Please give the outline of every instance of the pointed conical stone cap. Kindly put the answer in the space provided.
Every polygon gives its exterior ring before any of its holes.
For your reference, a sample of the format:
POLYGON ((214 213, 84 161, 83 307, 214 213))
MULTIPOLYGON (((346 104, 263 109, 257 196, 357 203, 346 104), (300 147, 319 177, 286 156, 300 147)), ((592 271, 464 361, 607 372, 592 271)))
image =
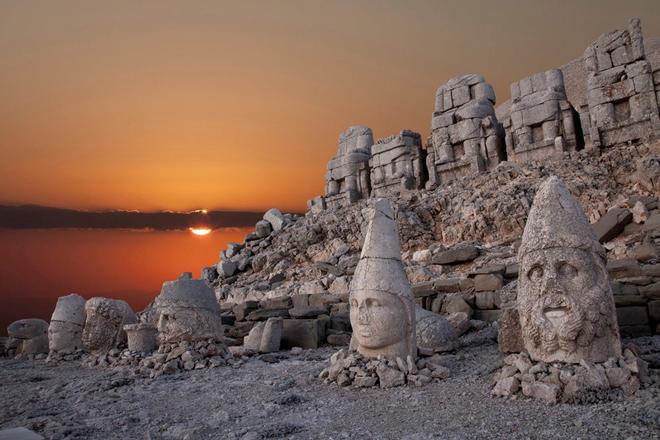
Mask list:
POLYGON ((376 199, 373 207, 373 211, 367 231, 362 251, 351 285, 351 291, 368 290, 376 290, 399 296, 412 304, 413 300, 412 291, 405 272, 401 258, 401 246, 392 208, 387 199, 376 199))
POLYGON ((595 253, 605 260, 605 252, 598 240, 580 205, 571 195, 562 181, 557 176, 552 176, 544 181, 537 192, 526 223, 519 252, 519 259, 530 252, 543 249, 562 248, 576 248, 585 250, 595 253))

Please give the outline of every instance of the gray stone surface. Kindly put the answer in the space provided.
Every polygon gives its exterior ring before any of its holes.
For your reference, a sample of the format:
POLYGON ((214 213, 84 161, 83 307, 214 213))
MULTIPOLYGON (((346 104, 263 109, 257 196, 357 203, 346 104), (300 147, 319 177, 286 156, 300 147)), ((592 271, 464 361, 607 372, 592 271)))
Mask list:
POLYGON ((425 165, 422 155, 422 143, 420 134, 409 130, 403 130, 397 135, 389 136, 378 140, 371 148, 371 157, 369 161, 371 193, 371 197, 380 197, 397 194, 422 188, 425 182, 425 165))
POLYGON ((129 350, 132 351, 144 353, 152 353, 157 347, 157 338, 158 328, 152 325, 145 323, 137 323, 135 324, 129 324, 124 326, 124 330, 127 335, 127 345, 129 350))
POLYGON ((580 206, 557 177, 553 176, 546 180, 538 190, 528 217, 519 251, 520 273, 517 300, 524 344, 532 359, 547 362, 557 361, 575 363, 582 361, 601 362, 621 354, 621 347, 611 287, 605 266, 606 258, 604 250, 598 241, 580 206))
POLYGON ((223 334, 223 328, 220 315, 220 309, 213 290, 208 286, 204 280, 196 280, 184 278, 180 278, 176 280, 164 282, 160 293, 153 303, 158 317, 157 324, 160 342, 177 342, 183 340, 193 341, 202 339, 221 338, 223 334))
POLYGON ((494 111, 495 94, 492 88, 481 75, 470 74, 453 78, 439 88, 436 93, 435 107, 431 125, 431 143, 427 148, 426 164, 429 178, 426 186, 431 189, 462 176, 478 173, 493 168, 506 157, 502 126, 498 121, 494 111))
POLYGON ((623 208, 612 208, 593 225, 594 232, 601 243, 609 241, 616 237, 624 230, 625 226, 631 222, 633 218, 633 215, 630 210, 623 208))
POLYGON ((49 351, 60 353, 68 353, 73 352, 83 347, 82 336, 86 316, 85 311, 85 299, 75 293, 58 298, 51 320, 48 331, 49 351))
POLYGON ((360 258, 350 288, 350 319, 358 352, 366 357, 376 357, 380 355, 390 359, 411 357, 415 359, 417 355, 415 339, 415 312, 412 291, 402 264, 399 237, 393 211, 389 201, 385 199, 376 199, 373 203, 370 220, 360 258))
POLYGON ((86 322, 83 330, 82 339, 83 345, 89 352, 106 352, 116 347, 117 345, 126 341, 126 334, 123 329, 124 325, 137 322, 137 317, 126 301, 99 297, 95 297, 88 300, 85 304, 86 322))
POLYGON ((11 323, 7 328, 7 333, 10 339, 13 338, 17 343, 16 352, 17 355, 33 355, 43 353, 48 353, 48 323, 40 319, 23 319, 11 323))

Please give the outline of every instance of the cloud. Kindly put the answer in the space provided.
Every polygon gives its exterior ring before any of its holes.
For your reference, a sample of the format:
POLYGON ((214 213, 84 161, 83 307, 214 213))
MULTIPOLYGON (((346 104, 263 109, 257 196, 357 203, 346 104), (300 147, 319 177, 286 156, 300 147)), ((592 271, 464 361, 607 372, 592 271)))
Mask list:
POLYGON ((122 211, 86 211, 48 207, 36 205, 0 205, 0 228, 11 229, 42 229, 65 228, 116 229, 134 229, 179 230, 203 226, 212 228, 253 226, 256 222, 262 218, 263 213, 246 211, 211 211, 204 213, 200 211, 185 212, 162 211, 158 212, 122 211))

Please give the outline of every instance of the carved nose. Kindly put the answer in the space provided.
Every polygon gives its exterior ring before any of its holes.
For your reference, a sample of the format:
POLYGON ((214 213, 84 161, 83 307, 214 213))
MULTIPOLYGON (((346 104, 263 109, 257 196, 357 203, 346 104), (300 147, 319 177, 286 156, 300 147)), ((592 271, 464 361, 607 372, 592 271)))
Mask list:
POLYGON ((366 308, 363 303, 358 308, 358 319, 360 323, 365 323, 368 321, 368 317, 366 312, 366 308))

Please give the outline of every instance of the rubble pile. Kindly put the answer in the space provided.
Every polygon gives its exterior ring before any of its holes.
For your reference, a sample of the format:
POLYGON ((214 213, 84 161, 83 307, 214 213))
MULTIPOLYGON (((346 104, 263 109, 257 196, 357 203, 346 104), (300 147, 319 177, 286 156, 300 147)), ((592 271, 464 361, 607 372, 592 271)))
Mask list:
POLYGON ((431 382, 445 379, 450 376, 450 370, 441 364, 441 358, 438 354, 428 358, 421 358, 415 362, 410 355, 404 361, 400 356, 393 360, 388 360, 381 356, 375 359, 369 359, 356 352, 351 352, 345 349, 341 349, 332 355, 329 366, 322 371, 319 376, 326 384, 335 383, 341 387, 363 388, 372 387, 389 388, 406 385, 422 386, 431 382))
POLYGON ((533 362, 527 353, 511 354, 504 358, 504 366, 495 377, 495 384, 492 391, 493 396, 513 398, 524 396, 544 401, 553 404, 558 403, 589 404, 621 399, 636 393, 642 386, 650 383, 647 363, 635 355, 630 349, 625 349, 622 357, 609 359, 602 363, 591 363, 584 360, 577 364, 533 362))

